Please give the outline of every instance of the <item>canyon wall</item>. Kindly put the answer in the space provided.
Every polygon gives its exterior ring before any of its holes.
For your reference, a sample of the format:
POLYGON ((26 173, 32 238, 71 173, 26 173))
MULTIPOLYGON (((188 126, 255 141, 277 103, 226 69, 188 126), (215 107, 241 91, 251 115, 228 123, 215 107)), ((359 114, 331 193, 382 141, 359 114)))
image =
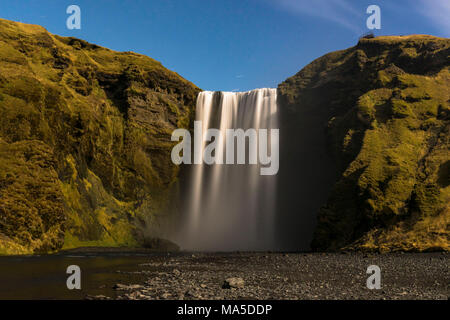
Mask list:
MULTIPOLYGON (((170 138, 174 128, 192 128, 196 100, 200 89, 151 58, 131 52, 117 52, 73 38, 65 38, 50 34, 43 27, 0 20, 0 254, 15 254, 47 252, 83 246, 135 246, 152 245, 161 223, 182 216, 178 206, 180 169, 172 163, 170 156, 174 143, 170 138)), ((449 250, 450 246, 450 71, 450 40, 428 36, 362 38, 355 47, 328 54, 314 61, 278 87, 280 134, 280 163, 274 221, 279 250, 339 250, 414 251, 449 250)))

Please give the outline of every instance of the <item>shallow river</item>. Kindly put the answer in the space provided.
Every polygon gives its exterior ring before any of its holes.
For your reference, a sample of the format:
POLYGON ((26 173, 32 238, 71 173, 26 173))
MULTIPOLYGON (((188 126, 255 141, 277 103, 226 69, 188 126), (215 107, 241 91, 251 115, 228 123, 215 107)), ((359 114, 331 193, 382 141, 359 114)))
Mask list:
POLYGON ((122 273, 136 270, 138 265, 149 261, 149 256, 154 256, 159 254, 119 253, 66 253, 54 255, 0 257, 0 299, 83 299, 87 294, 94 295, 105 295, 115 297, 115 291, 112 287, 120 281, 133 282, 142 280, 143 275, 126 274, 122 273), (69 265, 79 265, 82 275, 81 290, 69 290, 66 285, 67 278, 71 275, 65 273, 69 265))

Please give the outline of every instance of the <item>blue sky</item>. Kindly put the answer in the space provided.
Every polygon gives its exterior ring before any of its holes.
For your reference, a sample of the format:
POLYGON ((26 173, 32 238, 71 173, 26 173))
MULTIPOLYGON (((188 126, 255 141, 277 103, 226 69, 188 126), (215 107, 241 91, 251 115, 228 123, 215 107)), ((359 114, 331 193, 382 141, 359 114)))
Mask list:
POLYGON ((450 37, 450 0, 444 0, 291 0, 78 0, 67 1, 62 0, 0 0, 0 18, 42 25, 53 33, 65 36, 74 36, 118 51, 133 51, 150 56, 205 90, 243 91, 263 87, 274 87, 316 58, 328 52, 353 46, 360 35, 366 32, 366 8, 372 4, 380 5, 382 18, 381 30, 376 30, 376 35, 430 34, 443 37, 450 37), (73 3, 81 7, 82 30, 67 30, 66 25, 66 8, 73 3))

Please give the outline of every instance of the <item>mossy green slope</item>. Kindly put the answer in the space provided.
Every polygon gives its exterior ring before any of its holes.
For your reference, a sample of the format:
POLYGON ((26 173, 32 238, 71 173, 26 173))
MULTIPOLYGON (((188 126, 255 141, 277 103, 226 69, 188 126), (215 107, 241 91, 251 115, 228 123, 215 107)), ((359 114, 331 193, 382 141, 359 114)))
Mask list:
POLYGON ((188 127, 199 88, 150 58, 130 52, 120 53, 73 38, 65 38, 50 34, 44 28, 0 19, 0 253, 12 254, 17 253, 48 252, 70 247, 90 245, 118 246, 139 244, 143 237, 143 229, 169 210, 171 197, 176 190, 178 169, 170 160, 171 143, 170 136, 176 127, 188 127))
POLYGON ((328 139, 328 147, 339 167, 339 177, 327 202, 320 210, 312 247, 316 250, 361 249, 381 251, 409 250, 413 251, 436 250, 450 250, 450 40, 422 35, 399 37, 379 37, 372 39, 361 39, 355 47, 328 54, 316 60, 279 86, 280 99, 287 112, 294 114, 301 110, 306 110, 320 118, 319 124, 325 128, 328 139))

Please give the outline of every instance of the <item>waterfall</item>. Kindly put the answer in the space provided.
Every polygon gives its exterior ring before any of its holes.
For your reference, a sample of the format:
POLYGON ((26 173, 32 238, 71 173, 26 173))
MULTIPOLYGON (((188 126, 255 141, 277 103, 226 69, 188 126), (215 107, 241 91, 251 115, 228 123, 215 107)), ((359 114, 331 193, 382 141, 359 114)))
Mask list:
MULTIPOLYGON (((245 250, 275 250, 275 220, 276 175, 261 175, 261 163, 249 164, 249 138, 246 144, 245 164, 193 164, 188 166, 189 174, 185 195, 184 217, 179 235, 178 243, 187 250, 222 251, 245 250)), ((227 129, 254 129, 259 132, 278 128, 277 90, 265 88, 244 92, 216 92, 204 91, 199 94, 196 107, 196 121, 201 121, 203 139, 199 146, 194 144, 194 153, 202 155, 210 141, 207 142, 206 130, 213 128, 220 130, 220 138, 214 155, 225 163, 226 152, 224 137, 227 129)), ((273 151, 274 142, 278 153, 278 140, 272 141, 269 133, 269 153, 273 151)))

